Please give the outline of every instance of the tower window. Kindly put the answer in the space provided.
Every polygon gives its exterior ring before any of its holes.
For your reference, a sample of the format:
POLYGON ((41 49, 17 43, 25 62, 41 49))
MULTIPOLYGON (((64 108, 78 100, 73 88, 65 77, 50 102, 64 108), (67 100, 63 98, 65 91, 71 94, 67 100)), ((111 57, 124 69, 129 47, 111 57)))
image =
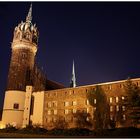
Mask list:
POLYGON ((14 103, 13 108, 15 109, 19 109, 19 104, 18 103, 14 103))

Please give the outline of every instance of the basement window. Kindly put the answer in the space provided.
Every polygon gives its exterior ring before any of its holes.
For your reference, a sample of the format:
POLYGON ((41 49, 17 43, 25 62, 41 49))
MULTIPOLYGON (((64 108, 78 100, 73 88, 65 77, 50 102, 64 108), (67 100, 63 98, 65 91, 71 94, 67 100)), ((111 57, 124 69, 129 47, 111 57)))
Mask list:
POLYGON ((14 109, 19 109, 19 104, 18 103, 14 103, 13 108, 14 109))

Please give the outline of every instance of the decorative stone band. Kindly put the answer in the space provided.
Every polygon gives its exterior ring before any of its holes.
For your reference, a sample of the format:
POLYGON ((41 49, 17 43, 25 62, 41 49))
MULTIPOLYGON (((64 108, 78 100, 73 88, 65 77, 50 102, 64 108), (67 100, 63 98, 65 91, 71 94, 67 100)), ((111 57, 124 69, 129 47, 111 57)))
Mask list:
POLYGON ((35 55, 36 55, 37 49, 37 45, 36 45, 33 43, 28 42, 24 41, 20 40, 22 41, 16 41, 12 42, 12 49, 19 49, 23 48, 30 49, 34 54, 35 55))
POLYGON ((12 109, 3 109, 3 111, 24 111, 24 110, 12 109))

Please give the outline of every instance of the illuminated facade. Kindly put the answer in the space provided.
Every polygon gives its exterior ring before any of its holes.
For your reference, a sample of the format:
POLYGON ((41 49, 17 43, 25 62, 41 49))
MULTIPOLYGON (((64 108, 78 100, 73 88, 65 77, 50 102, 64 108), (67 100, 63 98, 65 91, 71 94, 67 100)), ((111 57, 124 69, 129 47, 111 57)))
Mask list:
MULTIPOLYGON (((113 82, 104 83, 100 84, 76 87, 76 81, 73 63, 73 75, 71 84, 71 88, 66 88, 62 85, 53 81, 48 80, 46 75, 38 68, 35 62, 35 58, 38 48, 37 46, 39 33, 37 28, 35 24, 32 24, 32 4, 30 8, 25 22, 22 22, 15 27, 13 40, 12 45, 12 53, 9 71, 7 89, 5 93, 4 105, 3 109, 2 122, 4 125, 9 124, 13 125, 17 127, 24 127, 30 124, 35 125, 39 125, 49 129, 54 128, 54 123, 60 118, 61 118, 68 123, 68 127, 76 127, 74 115, 78 110, 82 110, 87 113, 90 113, 93 120, 94 116, 93 115, 96 108, 97 99, 93 97, 94 105, 90 105, 89 100, 87 94, 95 90, 96 85, 100 85, 106 93, 107 99, 110 106, 110 120, 115 120, 118 113, 121 117, 120 121, 117 122, 117 127, 126 126, 130 126, 130 125, 126 111, 126 106, 122 103, 125 99, 124 84, 125 80, 113 82)), ((135 79, 131 80, 138 85, 140 85, 140 79, 139 78, 135 79)))

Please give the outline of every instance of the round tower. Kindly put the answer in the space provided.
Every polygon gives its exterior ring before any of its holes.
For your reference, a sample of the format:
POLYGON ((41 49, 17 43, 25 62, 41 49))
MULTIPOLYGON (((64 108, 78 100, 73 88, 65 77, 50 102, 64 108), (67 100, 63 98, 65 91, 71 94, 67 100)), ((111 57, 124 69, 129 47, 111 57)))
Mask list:
POLYGON ((27 82, 28 84, 31 78, 30 72, 33 70, 34 65, 35 57, 37 50, 38 36, 39 34, 37 28, 35 24, 33 25, 31 21, 32 21, 32 5, 31 5, 25 22, 22 22, 17 25, 14 30, 12 45, 11 44, 12 52, 9 71, 8 76, 8 80, 7 89, 5 93, 4 106, 3 111, 2 122, 5 124, 13 124, 17 126, 22 126, 24 108, 25 98, 26 88, 27 82))

